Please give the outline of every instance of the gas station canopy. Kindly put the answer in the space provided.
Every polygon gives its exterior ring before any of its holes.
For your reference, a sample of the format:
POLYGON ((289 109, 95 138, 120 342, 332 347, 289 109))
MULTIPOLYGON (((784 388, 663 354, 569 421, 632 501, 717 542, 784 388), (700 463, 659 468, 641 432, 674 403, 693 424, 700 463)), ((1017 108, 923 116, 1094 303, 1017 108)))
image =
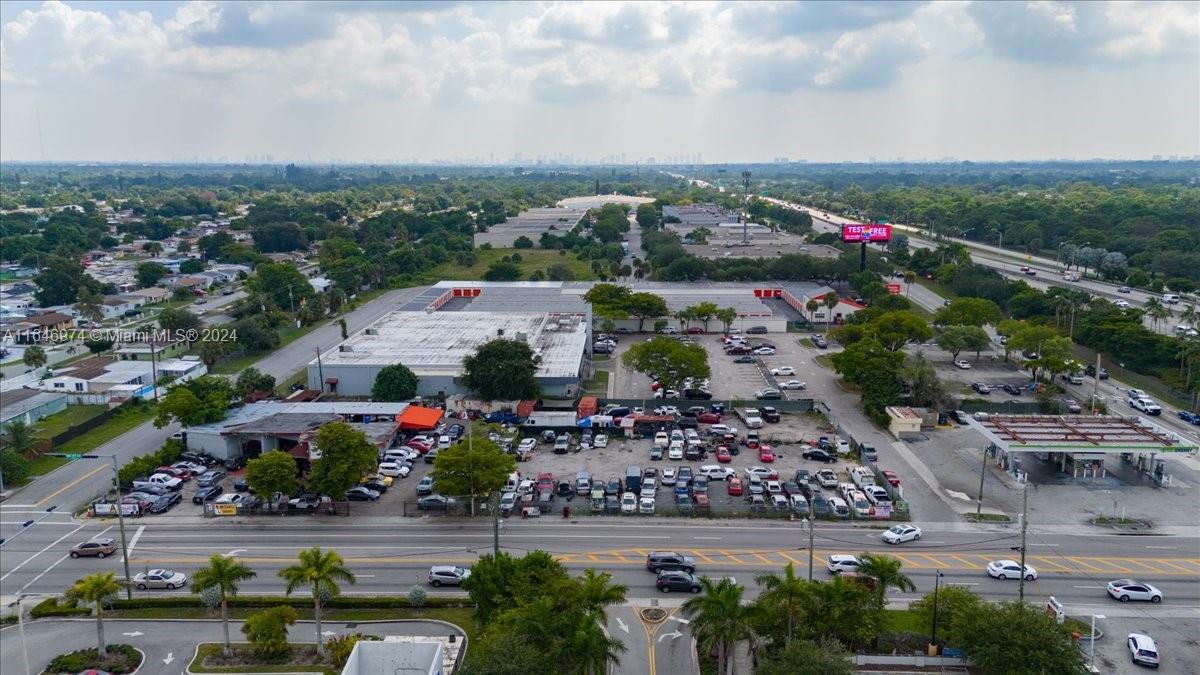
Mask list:
POLYGON ((969 426, 983 434, 997 447, 1007 452, 1065 453, 1133 453, 1140 452, 1163 453, 1188 452, 1196 449, 1197 445, 1143 417, 1072 415, 989 415, 968 419, 969 426))

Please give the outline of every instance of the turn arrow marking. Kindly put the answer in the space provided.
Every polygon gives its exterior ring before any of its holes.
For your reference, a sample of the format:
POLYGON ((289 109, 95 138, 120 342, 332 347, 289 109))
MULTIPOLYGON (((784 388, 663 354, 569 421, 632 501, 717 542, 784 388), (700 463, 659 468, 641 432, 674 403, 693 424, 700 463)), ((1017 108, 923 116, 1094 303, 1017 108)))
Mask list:
POLYGON ((135 637, 139 636, 144 635, 144 633, 140 631, 135 631, 133 632, 126 632, 121 634, 124 636, 135 637))
POLYGON ((680 637, 684 634, 677 630, 669 633, 665 633, 658 638, 658 642, 661 642, 665 639, 669 637, 674 640, 680 637))
POLYGON ((168 652, 168 655, 163 659, 163 663, 168 665, 174 660, 173 656, 173 652, 168 652))
POLYGON ((223 555, 226 557, 234 557, 240 553, 244 553, 248 551, 248 549, 234 549, 223 555))
POLYGON ((629 633, 629 629, 627 625, 620 617, 616 617, 617 624, 620 629, 628 634, 629 633))

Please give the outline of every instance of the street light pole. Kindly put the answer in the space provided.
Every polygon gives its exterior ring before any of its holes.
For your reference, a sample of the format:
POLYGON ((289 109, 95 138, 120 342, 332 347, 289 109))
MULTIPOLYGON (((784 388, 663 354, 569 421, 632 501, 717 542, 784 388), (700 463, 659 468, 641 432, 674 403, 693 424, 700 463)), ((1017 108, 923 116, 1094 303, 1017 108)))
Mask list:
POLYGON ((116 510, 118 518, 127 599, 132 599, 132 589, 123 506, 120 495, 119 469, 116 455, 50 453, 45 453, 45 456, 60 457, 71 459, 111 459, 113 474, 113 487, 117 497, 116 510))
POLYGON ((933 645, 935 650, 937 644, 936 640, 938 621, 938 594, 940 586, 940 579, 942 576, 940 569, 935 571, 935 585, 932 612, 932 627, 930 644, 933 645))
POLYGON ((1105 619, 1106 615, 1097 615, 1093 614, 1091 617, 1091 629, 1089 643, 1089 665, 1092 672, 1095 672, 1095 653, 1094 649, 1096 637, 1096 619, 1105 619))
POLYGON ((814 538, 815 534, 814 525, 815 520, 806 518, 802 522, 807 526, 809 534, 808 557, 808 580, 810 583, 813 579, 814 559, 814 538))
POLYGON ((18 593, 15 601, 8 606, 15 606, 17 612, 19 637, 25 669, 25 675, 32 675, 30 662, 24 628, 22 601, 25 595, 18 593))
POLYGON ((1027 524, 1028 516, 1027 506, 1028 504, 1028 491, 1026 483, 1023 489, 1023 504, 1021 520, 1020 572, 1019 587, 1019 601, 1023 603, 1026 577, 1027 524))

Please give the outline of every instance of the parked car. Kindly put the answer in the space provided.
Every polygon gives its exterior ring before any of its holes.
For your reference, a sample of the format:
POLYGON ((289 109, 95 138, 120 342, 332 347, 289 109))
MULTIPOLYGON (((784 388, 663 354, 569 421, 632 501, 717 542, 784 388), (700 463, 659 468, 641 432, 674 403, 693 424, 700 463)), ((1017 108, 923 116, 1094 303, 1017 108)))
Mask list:
POLYGON ((469 569, 458 566, 448 565, 435 565, 430 568, 428 575, 428 583, 435 587, 439 587, 443 585, 450 585, 459 586, 465 580, 470 577, 471 573, 469 569))
POLYGON ((444 511, 448 510, 458 503, 455 499, 441 495, 436 494, 432 494, 419 498, 417 501, 418 509, 425 511, 435 511, 437 510, 444 511))
POLYGON ((757 391, 755 395, 756 400, 781 400, 783 397, 781 390, 770 388, 765 388, 757 391))
POLYGON ((1011 383, 1003 384, 1001 388, 1010 395, 1015 396, 1021 396, 1024 390, 1021 386, 1011 383))
POLYGON ((836 487, 838 483, 838 479, 836 473, 830 469, 821 469, 816 474, 817 482, 823 487, 836 487))
POLYGON ((635 513, 638 508, 638 501, 636 496, 631 492, 624 492, 621 497, 621 513, 635 513))
POLYGON ((1117 579, 1108 583, 1106 587, 1108 594, 1115 599, 1125 602, 1131 600, 1148 601, 1154 603, 1158 603, 1162 601, 1163 596, 1161 591, 1152 585, 1130 579, 1117 579))
POLYGON ((802 452, 802 457, 809 460, 827 463, 833 463, 837 461, 836 455, 826 450, 818 448, 810 448, 810 449, 802 452))
POLYGON ((744 489, 744 483, 741 478, 730 476, 727 481, 727 494, 731 496, 739 496, 743 495, 744 489))
POLYGON ((188 579, 185 574, 165 569, 151 569, 146 572, 135 574, 130 582, 139 590, 144 590, 158 588, 163 588, 171 590, 185 586, 188 579))
POLYGON ((802 390, 806 389, 806 383, 795 379, 778 383, 781 390, 802 390))
POLYGON ((215 469, 204 472, 197 480, 197 485, 201 487, 206 487, 214 485, 220 482, 226 475, 225 471, 215 469))
POLYGON ((954 366, 959 369, 966 370, 971 369, 972 365, 968 361, 959 359, 954 361, 954 366))
POLYGON ((77 544, 71 548, 69 553, 71 558, 88 557, 94 557, 103 558, 116 552, 116 548, 114 544, 114 539, 110 538, 105 538, 101 539, 94 539, 77 544))
POLYGON ((1002 580, 1010 579, 1020 579, 1023 575, 1026 581, 1033 581, 1038 577, 1036 569, 1029 565, 1025 565, 1023 573, 1021 566, 1018 562, 1011 560, 997 560, 989 562, 986 569, 989 576, 1002 580))
POLYGON ((392 462, 386 462, 378 464, 377 471, 381 475, 394 478, 398 477, 400 478, 407 477, 411 471, 411 465, 407 464, 400 464, 392 462))
POLYGON ((1156 643, 1152 638, 1143 634, 1131 633, 1127 635, 1127 646, 1130 652, 1132 663, 1139 665, 1145 665, 1157 668, 1160 664, 1160 657, 1156 643))
POLYGON ((375 501, 381 496, 379 492, 360 485, 346 490, 345 497, 347 501, 375 501))
POLYGON ((214 500, 224 492, 223 487, 218 484, 199 488, 192 498, 193 503, 198 504, 202 504, 206 502, 214 500))
POLYGON ((982 382, 971 382, 971 388, 979 394, 986 395, 991 393, 991 388, 986 384, 982 382))
POLYGON ((732 454, 729 448, 725 446, 718 446, 715 453, 716 459, 719 463, 728 463, 732 461, 732 454))

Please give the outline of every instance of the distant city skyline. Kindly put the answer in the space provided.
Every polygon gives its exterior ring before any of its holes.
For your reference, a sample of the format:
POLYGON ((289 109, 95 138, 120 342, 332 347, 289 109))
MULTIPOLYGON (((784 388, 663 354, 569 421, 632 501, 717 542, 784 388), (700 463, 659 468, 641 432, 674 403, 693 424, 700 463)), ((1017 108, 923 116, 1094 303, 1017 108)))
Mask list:
POLYGON ((1072 2, 618 3, 41 2, 11 1, 0 6, 0 161, 301 163, 610 164, 658 163, 887 162, 1195 159, 1200 147, 1200 2, 1072 2))

